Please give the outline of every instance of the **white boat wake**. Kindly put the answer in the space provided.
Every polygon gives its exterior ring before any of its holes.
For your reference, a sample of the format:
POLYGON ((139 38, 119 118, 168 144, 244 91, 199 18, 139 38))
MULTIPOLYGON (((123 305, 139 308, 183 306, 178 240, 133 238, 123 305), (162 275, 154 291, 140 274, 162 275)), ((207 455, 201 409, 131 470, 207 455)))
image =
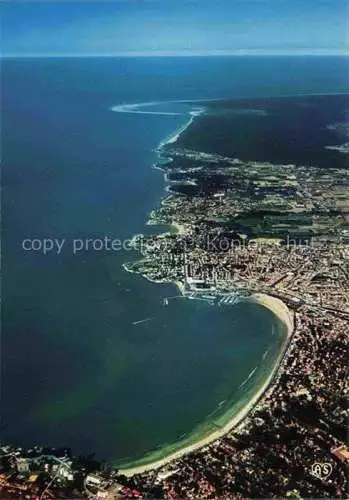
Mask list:
POLYGON ((257 369, 259 367, 255 367, 250 373, 246 379, 240 384, 238 388, 240 389, 241 388, 246 384, 253 375, 257 369))
POLYGON ((266 357, 269 351, 269 349, 267 349, 263 354, 262 360, 263 358, 263 361, 266 357))

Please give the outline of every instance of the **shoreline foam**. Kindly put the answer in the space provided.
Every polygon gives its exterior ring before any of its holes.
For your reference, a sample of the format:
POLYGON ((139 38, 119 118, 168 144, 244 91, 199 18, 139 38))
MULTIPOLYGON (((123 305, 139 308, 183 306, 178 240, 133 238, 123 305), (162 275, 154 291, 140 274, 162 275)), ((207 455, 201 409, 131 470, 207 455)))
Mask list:
POLYGON ((274 378, 278 372, 293 333, 294 327, 293 315, 286 305, 280 299, 264 294, 259 293, 251 296, 250 300, 270 310, 284 325, 287 333, 278 357, 269 375, 247 403, 220 429, 215 431, 193 443, 178 450, 161 459, 145 464, 133 467, 123 469, 119 469, 122 474, 129 476, 160 468, 190 453, 198 450, 212 443, 230 432, 232 429, 242 425, 244 420, 270 387, 274 378))

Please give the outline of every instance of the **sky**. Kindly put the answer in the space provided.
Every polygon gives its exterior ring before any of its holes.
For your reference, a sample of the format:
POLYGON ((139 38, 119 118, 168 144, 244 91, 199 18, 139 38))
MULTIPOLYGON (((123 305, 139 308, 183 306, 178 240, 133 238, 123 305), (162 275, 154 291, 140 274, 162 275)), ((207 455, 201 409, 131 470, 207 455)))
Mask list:
POLYGON ((218 54, 255 55, 323 55, 349 54, 349 0, 100 0, 54 1, 50 0, 30 1, 3 0, 0 5, 1 25, 1 51, 3 56, 36 56, 117 55, 121 56, 212 55, 218 54))

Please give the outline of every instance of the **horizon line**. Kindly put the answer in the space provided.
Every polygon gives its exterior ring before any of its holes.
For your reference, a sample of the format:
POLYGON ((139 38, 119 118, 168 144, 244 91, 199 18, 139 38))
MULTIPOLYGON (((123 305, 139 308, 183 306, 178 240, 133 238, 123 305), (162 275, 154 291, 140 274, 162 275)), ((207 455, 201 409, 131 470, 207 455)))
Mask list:
POLYGON ((45 58, 131 58, 152 58, 159 57, 163 58, 170 57, 228 57, 311 57, 349 57, 349 51, 347 52, 337 51, 339 52, 328 50, 330 51, 320 51, 276 52, 259 52, 247 51, 225 52, 189 53, 173 53, 152 52, 147 53, 143 52, 97 53, 54 53, 50 54, 46 53, 34 53, 22 54, 18 53, 0 54, 0 59, 45 58))

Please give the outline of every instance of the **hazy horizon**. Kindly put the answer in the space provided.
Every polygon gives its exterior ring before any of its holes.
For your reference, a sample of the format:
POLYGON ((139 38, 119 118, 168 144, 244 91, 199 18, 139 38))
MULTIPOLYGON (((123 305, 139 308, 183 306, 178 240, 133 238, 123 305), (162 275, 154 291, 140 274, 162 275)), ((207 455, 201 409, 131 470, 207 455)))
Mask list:
POLYGON ((344 0, 315 0, 305 3, 300 0, 291 2, 284 0, 219 0, 213 1, 175 0, 145 0, 141 2, 131 1, 47 2, 4 2, 0 5, 2 26, 2 53, 4 57, 61 56, 115 56, 119 57, 190 56, 225 56, 276 55, 283 56, 309 55, 342 56, 349 55, 348 35, 349 29, 348 3, 344 0))

